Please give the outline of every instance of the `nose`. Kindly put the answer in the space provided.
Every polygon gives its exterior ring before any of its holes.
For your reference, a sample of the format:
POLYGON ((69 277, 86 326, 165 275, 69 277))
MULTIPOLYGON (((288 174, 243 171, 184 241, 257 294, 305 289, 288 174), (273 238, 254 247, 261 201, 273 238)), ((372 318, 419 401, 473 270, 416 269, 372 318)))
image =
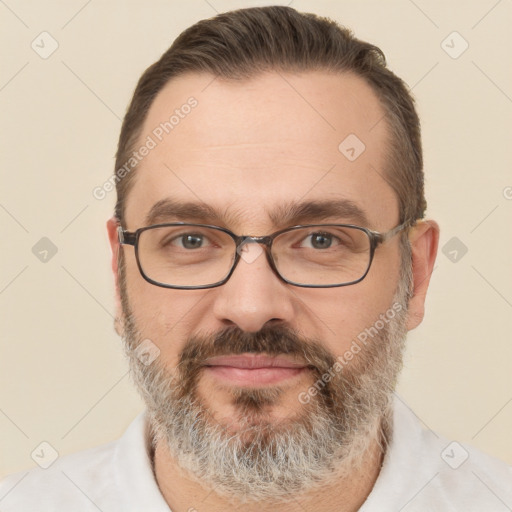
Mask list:
POLYGON ((247 332, 256 332, 269 323, 288 323, 293 317, 294 311, 293 298, 288 285, 279 279, 270 266, 265 256, 265 252, 260 244, 250 243, 244 246, 237 266, 227 283, 219 287, 213 310, 217 320, 228 326, 234 325, 247 332))

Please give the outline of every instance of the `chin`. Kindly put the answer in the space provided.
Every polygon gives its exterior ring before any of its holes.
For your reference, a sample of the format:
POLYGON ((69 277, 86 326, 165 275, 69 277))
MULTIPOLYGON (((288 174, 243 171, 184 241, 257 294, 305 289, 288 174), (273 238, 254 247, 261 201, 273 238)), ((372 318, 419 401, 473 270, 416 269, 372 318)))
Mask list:
POLYGON ((228 389, 223 389, 211 394, 212 400, 201 400, 217 423, 225 427, 228 432, 233 434, 245 431, 251 438, 257 433, 261 435, 275 431, 281 431, 288 428, 301 418, 304 409, 300 402, 289 397, 299 395, 291 390, 286 391, 278 387, 254 388, 240 388, 235 387, 228 389), (224 397, 219 400, 220 396, 224 397))

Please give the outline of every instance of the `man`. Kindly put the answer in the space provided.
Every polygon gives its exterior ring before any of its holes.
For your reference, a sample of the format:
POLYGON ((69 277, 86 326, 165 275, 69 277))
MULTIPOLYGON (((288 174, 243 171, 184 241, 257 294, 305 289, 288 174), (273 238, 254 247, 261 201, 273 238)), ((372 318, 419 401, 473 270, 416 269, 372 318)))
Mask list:
POLYGON ((406 85, 387 69, 380 49, 358 40, 333 22, 283 7, 238 10, 199 22, 181 34, 170 49, 141 78, 124 121, 119 142, 115 178, 118 195, 115 216, 107 222, 119 301, 118 332, 123 336, 133 378, 148 407, 117 442, 58 460, 51 468, 9 477, 0 487, 1 511, 58 510, 149 511, 399 511, 499 511, 512 509, 512 471, 503 463, 422 429, 412 412, 394 395, 406 334, 423 320, 425 297, 436 255, 439 232, 436 222, 423 219, 425 208, 419 121, 406 85))

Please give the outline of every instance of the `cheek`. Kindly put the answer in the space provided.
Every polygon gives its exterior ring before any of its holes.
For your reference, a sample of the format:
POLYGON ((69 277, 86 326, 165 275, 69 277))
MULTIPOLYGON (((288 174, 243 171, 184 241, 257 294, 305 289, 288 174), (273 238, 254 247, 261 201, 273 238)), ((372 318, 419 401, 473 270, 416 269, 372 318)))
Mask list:
POLYGON ((307 290, 300 296, 305 305, 304 312, 311 321, 309 328, 305 325, 301 326, 306 335, 317 339, 321 342, 335 355, 340 355, 350 347, 351 343, 360 333, 373 326, 378 319, 391 309, 399 277, 399 258, 396 251, 390 251, 390 258, 375 259, 369 273, 363 281, 351 286, 329 289, 316 289, 307 290))
POLYGON ((162 362, 169 367, 175 367, 178 362, 178 357, 188 337, 197 331, 199 319, 202 315, 201 308, 208 290, 189 291, 168 289, 153 285, 143 279, 134 262, 134 267, 128 263, 128 269, 126 273, 128 299, 135 324, 143 340, 148 339, 159 348, 162 362))

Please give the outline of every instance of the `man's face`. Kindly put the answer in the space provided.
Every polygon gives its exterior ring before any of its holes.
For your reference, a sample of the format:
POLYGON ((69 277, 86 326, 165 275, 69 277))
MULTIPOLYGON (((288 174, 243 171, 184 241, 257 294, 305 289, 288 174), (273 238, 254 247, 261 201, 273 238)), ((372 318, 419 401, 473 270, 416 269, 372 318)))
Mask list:
MULTIPOLYGON (((204 75, 187 75, 174 80, 161 91, 152 105, 139 140, 143 143, 164 122, 192 96, 198 103, 140 163, 126 203, 126 229, 132 231, 144 226, 155 204, 168 200, 171 207, 152 219, 152 224, 180 221, 219 225, 239 235, 261 236, 297 224, 341 223, 354 224, 384 232, 399 224, 398 199, 383 177, 387 142, 383 110, 371 89, 359 77, 313 72, 298 75, 270 73, 242 82, 225 81, 204 75), (351 150, 340 151, 339 146, 348 136, 360 139, 365 147, 355 145, 355 160, 351 150), (194 204, 209 212, 198 216, 175 206, 194 204)), ((190 385, 181 387, 182 398, 194 399, 208 414, 208 421, 236 434, 247 428, 248 412, 252 426, 263 423, 268 427, 290 424, 315 412, 298 399, 339 356, 343 357, 353 341, 391 309, 396 296, 400 273, 400 245, 398 236, 378 247, 371 269, 362 283, 338 288, 301 288, 284 283, 273 273, 263 253, 252 244, 227 283, 214 289, 180 290, 157 287, 144 280, 138 271, 133 248, 123 247, 126 283, 122 286, 125 320, 129 323, 132 344, 148 338, 161 352, 155 364, 169 375, 190 385), (244 370, 206 366, 203 356, 256 352, 258 342, 264 354, 281 357, 282 362, 298 364, 299 369, 244 370), (288 332, 296 335, 288 353, 284 341, 288 332), (226 351, 222 349, 223 338, 215 335, 235 332, 235 341, 226 336, 226 351), (195 365, 183 366, 185 354, 195 365)), ((383 333, 371 343, 390 341, 383 333)), ((395 333, 403 337, 403 318, 395 333)), ((360 374, 370 371, 360 364, 360 374)), ((365 366, 376 360, 368 357, 365 366)))

